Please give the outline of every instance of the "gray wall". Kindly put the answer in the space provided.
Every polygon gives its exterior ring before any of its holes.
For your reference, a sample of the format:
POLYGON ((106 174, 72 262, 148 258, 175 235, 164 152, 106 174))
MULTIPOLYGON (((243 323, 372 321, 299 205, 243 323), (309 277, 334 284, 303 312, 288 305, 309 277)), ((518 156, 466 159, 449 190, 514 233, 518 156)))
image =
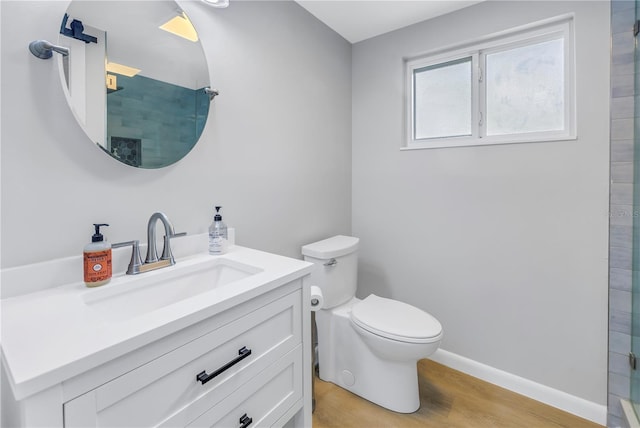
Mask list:
POLYGON ((607 403, 607 273, 609 137, 609 1, 557 2, 498 1, 484 3, 359 43, 353 46, 353 234, 361 238, 360 296, 375 293, 409 302, 435 315, 445 328, 442 349, 602 405, 607 403), (577 141, 400 151, 403 132, 403 57, 462 42, 541 19, 575 12, 577 77, 577 141))
POLYGON ((237 243, 298 258, 301 245, 335 233, 350 233, 351 207, 351 45, 293 2, 234 2, 225 10, 214 9, 201 2, 184 2, 183 6, 199 31, 210 68, 212 86, 219 89, 200 143, 179 163, 161 170, 138 170, 116 162, 91 143, 76 122, 63 95, 56 60, 43 61, 28 53, 28 42, 41 38, 56 42, 61 19, 69 2, 65 1, 1 1, 1 27, 1 160, 2 268, 80 254, 92 234, 92 222, 109 222, 106 235, 111 242, 134 239, 146 240, 146 221, 154 211, 165 211, 173 221, 178 232, 204 233, 212 219, 213 204, 222 204, 227 225, 237 227, 237 243))

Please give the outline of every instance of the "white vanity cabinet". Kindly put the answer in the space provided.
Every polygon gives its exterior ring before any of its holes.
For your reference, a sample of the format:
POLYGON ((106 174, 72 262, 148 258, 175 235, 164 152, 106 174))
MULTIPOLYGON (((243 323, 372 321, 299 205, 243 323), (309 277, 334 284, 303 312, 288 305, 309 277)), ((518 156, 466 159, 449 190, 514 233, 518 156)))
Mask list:
MULTIPOLYGON (((216 419, 226 416, 224 399, 234 393, 233 406, 239 414, 229 416, 239 420, 245 412, 253 421, 252 426, 260 426, 260 420, 270 416, 282 416, 303 396, 302 387, 301 290, 296 290, 265 305, 246 314, 199 337, 64 404, 64 428, 109 427, 187 426, 200 417, 197 426, 213 426, 216 419), (277 404, 258 414, 244 410, 243 403, 255 387, 265 389, 272 388, 277 397, 277 404), (271 387, 269 383, 276 383, 280 373, 286 373, 289 388, 271 387), (203 372, 202 381, 196 379, 203 372), (208 417, 200 416, 206 412, 208 417)), ((215 325, 215 320, 208 321, 215 325)))
MULTIPOLYGON (((9 426, 85 428, 91 427, 210 427, 311 426, 311 360, 309 294, 305 268, 295 279, 287 278, 287 282, 250 293, 247 299, 167 335, 160 335, 157 339, 97 366, 61 381, 53 386, 20 400, 3 400, 3 422, 9 426)), ((3 395, 11 391, 3 385, 3 395)))

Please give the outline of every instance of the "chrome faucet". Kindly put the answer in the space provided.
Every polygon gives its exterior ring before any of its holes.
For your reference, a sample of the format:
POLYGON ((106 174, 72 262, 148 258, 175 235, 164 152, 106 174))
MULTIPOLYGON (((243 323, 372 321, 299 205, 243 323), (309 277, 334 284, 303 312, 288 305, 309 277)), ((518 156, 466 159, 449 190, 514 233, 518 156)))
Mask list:
POLYGON ((139 240, 128 241, 114 244, 111 246, 115 248, 132 245, 132 256, 126 274, 133 275, 173 265, 176 263, 171 250, 170 242, 171 238, 185 236, 186 232, 176 234, 173 225, 165 214, 160 212, 156 212, 150 217, 147 228, 147 255, 144 263, 142 263, 139 250, 139 240), (159 219, 162 222, 165 230, 163 250, 162 255, 158 258, 156 246, 156 224, 159 219))
POLYGON ((147 229, 147 253, 145 263, 154 263, 159 261, 156 248, 156 224, 159 219, 162 222, 165 230, 163 254, 162 252, 161 260, 169 260, 171 265, 176 264, 170 248, 170 238, 174 237, 175 233, 173 225, 165 214, 161 212, 156 212, 149 218, 147 229))

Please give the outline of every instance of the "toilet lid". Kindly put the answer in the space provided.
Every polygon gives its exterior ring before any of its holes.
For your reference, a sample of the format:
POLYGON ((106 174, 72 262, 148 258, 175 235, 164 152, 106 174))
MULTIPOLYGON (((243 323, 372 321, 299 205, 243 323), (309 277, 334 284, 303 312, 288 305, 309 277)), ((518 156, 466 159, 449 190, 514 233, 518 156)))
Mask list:
POLYGON ((357 325, 374 334, 391 339, 405 342, 424 343, 434 342, 442 337, 442 327, 438 320, 426 312, 408 304, 398 301, 380 297, 372 294, 352 307, 351 320, 357 325))

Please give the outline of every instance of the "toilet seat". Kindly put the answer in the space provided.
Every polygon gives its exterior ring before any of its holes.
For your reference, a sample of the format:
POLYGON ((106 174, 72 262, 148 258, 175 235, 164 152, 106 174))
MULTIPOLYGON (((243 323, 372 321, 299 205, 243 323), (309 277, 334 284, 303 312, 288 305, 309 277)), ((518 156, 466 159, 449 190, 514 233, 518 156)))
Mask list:
POLYGON ((354 305, 351 312, 351 320, 357 326, 379 336, 393 340, 412 343, 432 343, 440 340, 442 336, 442 327, 438 320, 426 312, 408 304, 394 300, 380 297, 372 294, 366 298, 354 305))

